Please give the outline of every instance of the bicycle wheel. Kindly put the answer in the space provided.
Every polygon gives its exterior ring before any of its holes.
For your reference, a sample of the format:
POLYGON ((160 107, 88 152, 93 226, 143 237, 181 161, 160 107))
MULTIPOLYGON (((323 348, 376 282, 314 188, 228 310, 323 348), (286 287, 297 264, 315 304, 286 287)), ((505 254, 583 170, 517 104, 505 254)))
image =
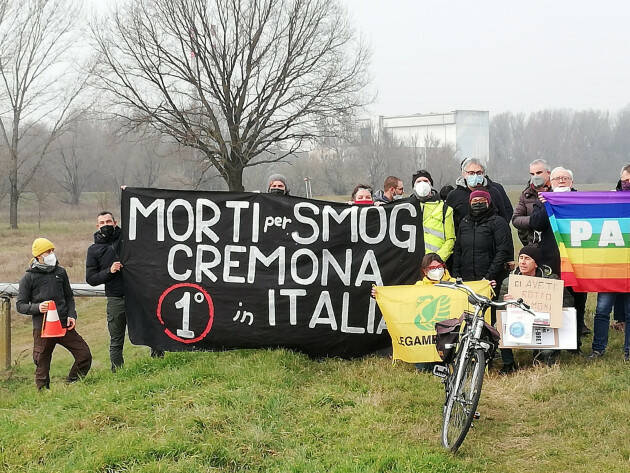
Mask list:
MULTIPOLYGON (((471 425, 480 398, 485 366, 485 352, 479 348, 470 352, 462 367, 463 371, 458 389, 450 389, 443 420, 442 441, 444 447, 455 453, 463 441, 471 425)), ((453 374, 453 383, 456 379, 457 370, 453 374)))

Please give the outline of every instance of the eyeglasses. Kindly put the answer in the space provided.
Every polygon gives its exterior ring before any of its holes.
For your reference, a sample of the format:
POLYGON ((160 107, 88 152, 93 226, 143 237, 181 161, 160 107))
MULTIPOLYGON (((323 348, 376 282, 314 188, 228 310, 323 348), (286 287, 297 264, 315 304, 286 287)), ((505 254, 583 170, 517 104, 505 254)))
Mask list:
POLYGON ((479 170, 477 171, 464 171, 466 175, 470 175, 470 176, 474 175, 478 175, 480 176, 484 174, 484 172, 483 170, 479 170))
POLYGON ((572 179, 572 178, 568 176, 557 176, 550 179, 553 181, 564 181, 562 182, 571 181, 572 179))

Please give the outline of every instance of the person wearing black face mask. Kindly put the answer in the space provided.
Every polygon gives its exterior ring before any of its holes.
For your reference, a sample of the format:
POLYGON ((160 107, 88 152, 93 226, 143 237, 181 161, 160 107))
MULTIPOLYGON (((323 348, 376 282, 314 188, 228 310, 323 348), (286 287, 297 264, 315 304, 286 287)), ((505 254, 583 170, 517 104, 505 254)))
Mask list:
MULTIPOLYGON (((458 227, 453 256, 453 275, 469 281, 480 280, 484 279, 489 281, 492 287, 500 286, 507 273, 507 263, 513 260, 514 252, 511 233, 508 222, 498 215, 492 201, 490 193, 484 189, 471 192, 469 203, 469 214, 462 219, 458 227)), ((492 324, 496 319, 495 311, 492 311, 492 324)))
POLYGON ((281 174, 273 174, 269 176, 268 183, 268 188, 267 193, 277 195, 289 195, 289 190, 287 185, 287 181, 285 176, 281 174))
POLYGON ((510 228, 505 220, 497 215, 497 211, 492 204, 491 195, 485 190, 477 190, 470 193, 469 208, 469 215, 463 218, 457 231, 453 257, 453 275, 470 281, 485 279, 490 281, 492 285, 500 284, 506 273, 506 263, 513 260, 513 246, 510 228))
MULTIPOLYGON (((110 335, 110 356, 111 368, 113 373, 124 365, 123 350, 127 321, 126 317, 123 282, 122 277, 123 265, 120 261, 120 239, 122 232, 110 211, 101 211, 97 217, 97 230, 94 234, 94 242, 88 249, 86 260, 86 282, 93 286, 104 284, 107 298, 107 322, 110 335)), ((151 348, 151 357, 163 357, 165 352, 151 348)))

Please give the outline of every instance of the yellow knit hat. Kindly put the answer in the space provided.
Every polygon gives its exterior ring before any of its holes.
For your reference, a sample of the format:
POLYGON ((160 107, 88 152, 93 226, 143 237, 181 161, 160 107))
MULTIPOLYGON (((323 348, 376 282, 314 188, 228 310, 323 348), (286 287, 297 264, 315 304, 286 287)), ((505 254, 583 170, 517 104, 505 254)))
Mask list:
POLYGON ((38 238, 33 241, 32 247, 32 256, 37 257, 43 253, 47 251, 55 248, 53 243, 49 240, 45 238, 38 238))

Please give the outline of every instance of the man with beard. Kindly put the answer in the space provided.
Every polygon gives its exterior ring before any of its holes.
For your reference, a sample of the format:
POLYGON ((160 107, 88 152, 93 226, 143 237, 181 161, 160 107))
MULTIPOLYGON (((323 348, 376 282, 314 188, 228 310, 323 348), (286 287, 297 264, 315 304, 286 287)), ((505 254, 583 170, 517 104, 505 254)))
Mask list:
MULTIPOLYGON (((101 211, 97 217, 97 230, 94 234, 94 242, 88 249, 86 260, 86 282, 93 286, 104 284, 107 298, 107 320, 110 337, 110 357, 112 373, 124 365, 123 351, 124 339, 127 324, 122 273, 123 266, 120 260, 120 239, 122 232, 110 211, 101 211)), ((165 352, 151 348, 151 357, 163 357, 165 352)))

